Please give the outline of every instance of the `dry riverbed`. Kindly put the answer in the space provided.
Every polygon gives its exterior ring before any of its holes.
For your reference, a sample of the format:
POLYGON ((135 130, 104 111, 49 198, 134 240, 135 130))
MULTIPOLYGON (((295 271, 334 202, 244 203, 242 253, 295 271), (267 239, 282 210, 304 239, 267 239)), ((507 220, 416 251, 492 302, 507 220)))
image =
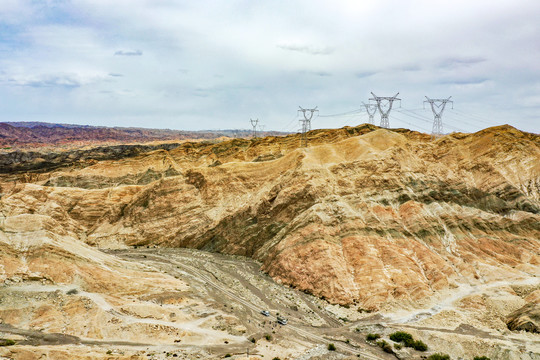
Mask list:
MULTIPOLYGON (((15 340, 15 345, 0 347, 0 356, 9 359, 38 359, 42 357, 53 359, 219 359, 229 355, 233 359, 245 359, 248 351, 251 359, 353 359, 396 359, 365 339, 366 333, 379 333, 390 343, 387 335, 396 330, 406 330, 429 345, 429 352, 422 353, 408 349, 396 350, 397 356, 404 359, 419 359, 432 351, 449 353, 455 358, 471 359, 477 355, 485 355, 493 359, 540 359, 540 335, 510 332, 502 324, 503 313, 510 311, 521 303, 518 295, 502 283, 458 289, 437 305, 420 310, 368 314, 357 306, 344 307, 330 304, 313 296, 279 284, 260 271, 260 264, 250 259, 186 249, 123 249, 106 252, 127 264, 135 264, 146 272, 164 274, 186 285, 169 291, 129 294, 108 294, 97 291, 84 291, 75 284, 51 284, 44 281, 23 281, 0 286, 0 338, 15 340), (288 325, 277 324, 277 316, 288 318, 288 325), (488 299, 486 307, 479 307, 477 297, 488 299), (104 325, 98 334, 95 330, 101 321, 104 325), (327 350, 330 343, 336 345, 336 351, 327 350), (262 315, 261 310, 267 310, 271 316, 262 315)), ((531 278, 511 285, 533 288, 539 286, 537 279, 531 278)))

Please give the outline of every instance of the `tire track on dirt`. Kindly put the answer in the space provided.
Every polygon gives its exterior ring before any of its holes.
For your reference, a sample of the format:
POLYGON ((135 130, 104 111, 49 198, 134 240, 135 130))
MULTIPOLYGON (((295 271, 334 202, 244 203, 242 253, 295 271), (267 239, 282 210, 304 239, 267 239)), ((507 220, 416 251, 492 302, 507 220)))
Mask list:
MULTIPOLYGON (((158 268, 162 265, 168 263, 183 269, 195 278, 209 286, 210 286, 237 302, 258 313, 264 309, 240 297, 235 293, 231 291, 223 285, 216 283, 213 278, 191 265, 186 264, 162 255, 145 252, 146 260, 150 260, 151 264, 158 268)), ((381 358, 347 344, 338 343, 334 343, 335 347, 345 352, 351 353, 355 355, 360 355, 369 360, 380 360, 381 358)), ((313 333, 293 324, 290 323, 286 326, 290 329, 295 331, 310 340, 314 340, 321 343, 329 343, 332 341, 313 333)), ((271 315, 270 317, 277 321, 277 316, 271 315)), ((128 256, 131 252, 127 252, 128 256)))

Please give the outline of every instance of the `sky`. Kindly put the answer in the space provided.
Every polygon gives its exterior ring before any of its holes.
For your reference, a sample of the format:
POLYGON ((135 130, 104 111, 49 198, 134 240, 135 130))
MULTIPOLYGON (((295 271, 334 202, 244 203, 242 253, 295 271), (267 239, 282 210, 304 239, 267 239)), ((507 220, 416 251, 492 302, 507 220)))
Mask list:
MULTIPOLYGON (((204 0, 196 1, 163 0, 0 0, 0 121, 33 121, 108 126, 182 129, 251 129, 250 119, 258 119, 264 130, 298 131, 302 114, 297 112, 299 106, 319 109, 311 121, 311 128, 334 128, 368 122, 368 115, 362 109, 372 96, 389 97, 399 94, 389 115, 390 127, 404 127, 425 132, 432 131, 433 113, 423 102, 426 98, 441 99, 452 97, 442 116, 444 131, 476 131, 493 125, 508 124, 525 131, 540 133, 540 1, 536 0, 428 0, 297 0, 204 0)), ((379 124, 380 114, 373 119, 379 124)))

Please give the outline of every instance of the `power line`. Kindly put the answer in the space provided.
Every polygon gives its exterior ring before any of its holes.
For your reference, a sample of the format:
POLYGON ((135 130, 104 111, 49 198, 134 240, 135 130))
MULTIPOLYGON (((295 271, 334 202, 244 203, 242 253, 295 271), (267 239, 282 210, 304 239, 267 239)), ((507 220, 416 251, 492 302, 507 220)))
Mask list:
MULTIPOLYGON (((430 131, 428 129, 413 123, 407 121, 394 114, 393 117, 394 118, 398 121, 406 124, 410 126, 412 131, 415 128, 419 129, 427 133, 430 131)), ((402 114, 401 112, 400 114, 402 114)))
POLYGON ((400 110, 396 110, 396 111, 405 115, 410 116, 423 121, 431 124, 432 122, 433 121, 428 118, 423 116, 424 115, 418 114, 414 111, 407 109, 398 109, 400 110))
MULTIPOLYGON (((463 119, 457 119, 454 117, 452 117, 453 120, 470 128, 472 125, 472 127, 476 126, 472 124, 471 125, 470 120, 473 120, 469 118, 463 119)), ((446 124, 445 126, 456 131, 465 132, 470 132, 470 131, 451 125, 446 124)))
POLYGON ((489 124, 485 122, 477 120, 477 119, 469 117, 469 116, 458 113, 451 110, 449 110, 448 115, 453 121, 457 121, 457 122, 469 124, 469 125, 477 127, 485 127, 486 125, 490 126, 494 126, 494 124, 489 124))
POLYGON ((463 112, 459 110, 452 109, 451 112, 452 113, 459 116, 465 117, 468 119, 479 122, 489 125, 493 126, 494 125, 492 121, 486 121, 486 119, 482 117, 478 116, 468 112, 463 112))
POLYGON ((318 117, 337 117, 346 115, 350 115, 359 113, 363 111, 363 109, 358 109, 354 110, 342 113, 326 115, 318 115, 318 117))
MULTIPOLYGON (((381 117, 381 127, 389 127, 388 115, 392 109, 393 102, 402 99, 397 98, 399 93, 392 97, 379 97, 372 93, 373 97, 369 100, 379 101, 375 104, 370 104, 362 103, 364 108, 333 114, 318 115, 317 106, 313 109, 303 109, 301 106, 297 113, 283 129, 287 132, 292 132, 295 127, 294 123, 298 118, 300 111, 304 115, 304 119, 298 119, 301 123, 301 129, 297 130, 302 134, 301 141, 303 146, 307 146, 307 133, 311 128, 311 120, 316 117, 336 118, 337 122, 336 125, 341 124, 343 126, 350 124, 350 118, 357 118, 362 112, 366 111, 370 117, 370 123, 374 122, 371 116, 378 110, 382 110, 381 117)), ((479 116, 451 108, 444 107, 448 102, 453 103, 450 99, 431 99, 426 97, 427 101, 432 107, 434 118, 430 118, 423 114, 418 113, 426 108, 404 109, 396 109, 397 112, 410 118, 431 124, 432 128, 431 133, 435 136, 440 136, 443 132, 442 123, 442 119, 438 119, 438 115, 442 117, 443 110, 452 115, 450 120, 466 125, 467 128, 475 125, 470 122, 477 122, 487 124, 493 126, 493 122, 489 122, 479 116)), ((409 122, 399 117, 400 122, 429 133, 425 127, 418 126, 417 121, 409 122)), ((468 132, 459 127, 445 123, 444 126, 452 131, 468 132)), ((257 129, 262 130, 261 125, 252 132, 255 138, 257 129)), ((250 120, 258 122, 258 118, 250 120)))
MULTIPOLYGON (((404 109, 400 110, 395 110, 400 113, 410 117, 432 124, 432 120, 425 118, 418 114, 410 110, 404 109)), ((466 132, 466 131, 460 128, 454 127, 456 126, 447 125, 447 127, 460 132, 466 132)))
POLYGON ((289 132, 296 128, 296 123, 298 116, 298 114, 296 114, 291 120, 283 129, 285 132, 289 132))
POLYGON ((355 123, 359 123, 360 121, 359 115, 357 114, 353 114, 355 115, 351 115, 343 116, 339 118, 340 120, 338 128, 341 128, 345 126, 355 126, 355 123))

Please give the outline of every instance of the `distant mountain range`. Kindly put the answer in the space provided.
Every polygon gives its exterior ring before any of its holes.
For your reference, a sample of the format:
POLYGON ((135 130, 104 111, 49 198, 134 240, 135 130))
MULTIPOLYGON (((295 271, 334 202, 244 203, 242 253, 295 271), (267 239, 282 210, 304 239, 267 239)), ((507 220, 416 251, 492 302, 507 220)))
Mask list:
MULTIPOLYGON (((108 143, 135 143, 156 141, 200 139, 210 140, 222 137, 234 138, 236 137, 243 138, 251 136, 251 131, 230 129, 226 130, 213 130, 187 131, 164 129, 131 128, 113 127, 101 127, 85 125, 63 124, 36 122, 2 122, 0 126, 0 146, 4 148, 10 147, 25 148, 52 145, 78 145, 108 143)), ((266 136, 287 134, 280 132, 268 131, 260 134, 266 136)))

